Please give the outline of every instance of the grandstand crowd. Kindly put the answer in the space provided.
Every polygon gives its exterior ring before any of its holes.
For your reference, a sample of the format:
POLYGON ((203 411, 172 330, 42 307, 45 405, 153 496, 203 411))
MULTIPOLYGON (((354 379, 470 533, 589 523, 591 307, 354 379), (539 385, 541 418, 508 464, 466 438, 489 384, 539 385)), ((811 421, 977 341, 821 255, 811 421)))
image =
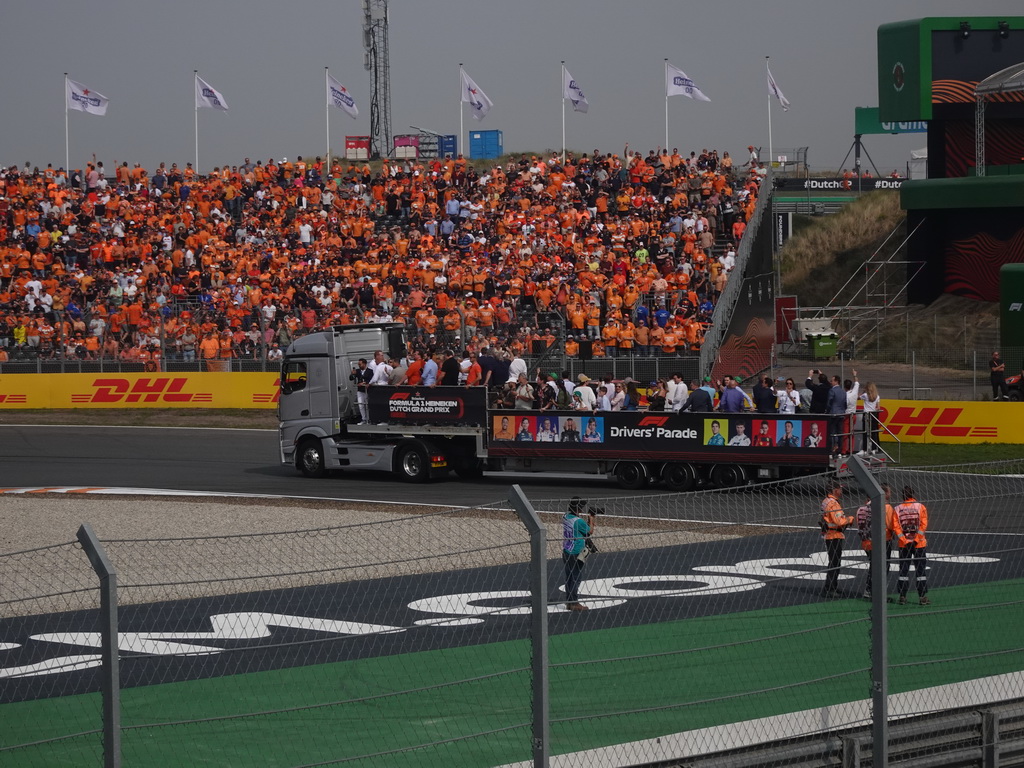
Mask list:
POLYGON ((335 325, 392 320, 407 323, 418 348, 497 349, 514 356, 531 350, 533 342, 564 345, 564 354, 621 355, 686 355, 698 352, 715 304, 728 279, 765 171, 754 154, 739 167, 726 152, 630 151, 625 152, 513 157, 480 169, 461 156, 427 160, 383 160, 376 172, 365 162, 273 159, 215 168, 210 175, 197 175, 191 163, 146 169, 120 161, 111 171, 95 159, 82 171, 9 167, 0 174, 0 362, 28 359, 117 360, 159 368, 162 360, 198 363, 239 359, 278 360, 293 337, 335 325))

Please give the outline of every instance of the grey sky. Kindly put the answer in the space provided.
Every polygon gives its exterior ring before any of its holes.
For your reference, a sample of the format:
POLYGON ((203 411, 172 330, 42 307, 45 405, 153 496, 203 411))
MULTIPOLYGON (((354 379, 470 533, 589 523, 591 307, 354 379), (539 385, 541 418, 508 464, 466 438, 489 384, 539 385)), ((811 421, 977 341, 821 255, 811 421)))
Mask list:
MULTIPOLYGON (((687 152, 712 147, 743 157, 747 144, 768 146, 765 56, 770 56, 773 75, 792 105, 788 113, 772 105, 773 144, 776 150, 808 145, 813 168, 837 168, 852 143, 854 106, 876 106, 876 29, 882 23, 926 16, 963 16, 964 3, 944 0, 861 0, 841 3, 830 0, 683 3, 670 1, 492 0, 392 0, 390 33, 393 132, 411 132, 410 123, 443 133, 458 132, 459 61, 496 104, 481 124, 465 116, 466 128, 502 129, 506 152, 561 147, 560 59, 580 84, 591 104, 589 114, 567 113, 567 145, 578 150, 652 149, 664 142, 664 57, 685 71, 713 101, 702 103, 675 96, 670 101, 670 145, 687 152)), ((299 0, 291 3, 106 0, 91 2, 5 0, 0 16, 6 34, 2 49, 0 163, 64 164, 64 73, 111 99, 107 117, 70 114, 71 165, 79 167, 94 153, 110 167, 114 160, 144 163, 192 161, 194 153, 193 69, 222 93, 231 108, 226 114, 204 109, 198 114, 201 170, 254 158, 326 154, 324 67, 351 90, 362 113, 357 120, 331 110, 332 151, 342 152, 345 136, 369 133, 370 76, 362 67, 360 1, 299 0)), ((905 166, 910 150, 924 145, 924 136, 865 136, 865 145, 883 173, 905 166)), ((1014 15, 1020 2, 980 2, 968 15, 1014 15)))

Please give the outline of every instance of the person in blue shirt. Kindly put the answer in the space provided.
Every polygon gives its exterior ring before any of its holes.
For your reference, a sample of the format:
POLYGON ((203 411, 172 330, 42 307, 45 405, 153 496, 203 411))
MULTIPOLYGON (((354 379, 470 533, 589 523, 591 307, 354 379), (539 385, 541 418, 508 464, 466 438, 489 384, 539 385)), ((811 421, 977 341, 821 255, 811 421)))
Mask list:
POLYGON ((424 355, 425 359, 422 370, 420 384, 425 387, 430 387, 435 386, 438 372, 438 365, 433 359, 433 350, 428 349, 424 355))
POLYGON ((726 377, 725 386, 721 393, 718 410, 725 412, 739 413, 744 411, 746 404, 753 408, 753 402, 750 398, 743 390, 738 387, 738 380, 733 377, 726 377))
POLYGON ((565 574, 566 609, 579 613, 589 609, 579 602, 579 588, 582 578, 582 571, 585 563, 586 555, 582 558, 578 557, 587 549, 586 539, 593 534, 595 526, 595 514, 591 511, 586 512, 586 520, 582 517, 588 502, 575 495, 569 502, 568 510, 563 517, 563 549, 562 556, 565 574))

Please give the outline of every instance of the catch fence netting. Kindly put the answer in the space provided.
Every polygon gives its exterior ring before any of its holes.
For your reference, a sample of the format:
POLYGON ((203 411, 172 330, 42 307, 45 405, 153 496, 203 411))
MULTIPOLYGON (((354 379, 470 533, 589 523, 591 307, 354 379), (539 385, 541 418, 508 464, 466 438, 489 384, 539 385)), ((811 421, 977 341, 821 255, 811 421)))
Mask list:
POLYGON ((99 632, 99 596, 95 575, 78 542, 69 542, 0 555, 0 679, 0 764, 45 768, 58 764, 55 755, 69 755, 79 764, 98 765, 102 759, 102 711, 99 697, 101 665, 99 653, 60 643, 70 624, 84 632, 99 632), (83 696, 67 696, 66 679, 75 676, 83 696))
MULTIPOLYGON (((123 765, 526 765, 534 753, 534 708, 547 695, 552 765, 640 765, 674 760, 709 761, 748 750, 789 748, 832 760, 841 736, 871 724, 872 603, 864 598, 868 564, 856 523, 848 524, 836 595, 822 596, 829 564, 818 522, 829 474, 736 489, 678 494, 603 495, 600 483, 586 499, 530 497, 547 537, 547 594, 531 595, 531 536, 507 500, 469 508, 344 507, 334 517, 347 523, 306 530, 158 539, 107 539, 102 544, 117 572, 123 765), (569 507, 595 511, 595 548, 583 566, 578 611, 564 593, 563 524, 569 507), (536 688, 535 604, 547 607, 547 689, 536 688)), ((1024 461, 1017 460, 995 464, 878 471, 896 506, 909 493, 928 509, 924 570, 901 569, 898 545, 891 555, 887 606, 889 710, 892 719, 993 706, 1023 698, 1024 461)), ((97 764, 102 750, 97 579, 77 542, 0 556, 2 624, 0 682, 0 761, 20 765, 97 764)), ((869 492, 847 477, 839 503, 853 517, 869 492)), ((912 747, 921 758, 937 757, 945 746, 937 742, 912 747)))
MULTIPOLYGON (((871 725, 871 601, 865 598, 868 563, 856 522, 848 526, 836 596, 822 597, 828 564, 818 519, 830 476, 818 476, 739 490, 587 499, 587 508, 598 508, 594 538, 599 549, 584 564, 580 598, 591 609, 552 623, 550 649, 552 754, 562 755, 558 766, 586 765, 599 755, 615 764, 636 765, 743 750, 768 741, 776 748, 799 744, 802 756, 835 757, 838 734, 871 725), (643 533, 630 529, 642 520, 651 527, 643 533)), ((927 507, 926 582, 915 582, 914 560, 909 561, 906 604, 899 604, 900 551, 893 546, 888 586, 889 714, 894 720, 960 707, 977 707, 1024 698, 1023 586, 1024 582, 1024 460, 926 469, 884 469, 876 478, 889 486, 894 507, 910 494, 927 507), (918 588, 925 583, 929 604, 921 606, 918 588)), ((853 480, 844 480, 841 506, 852 517, 868 496, 853 480)), ((536 509, 564 513, 571 498, 533 499, 536 509)), ((938 743, 917 752, 921 756, 944 748, 938 743)), ((557 584, 559 566, 554 564, 551 579, 557 584)))

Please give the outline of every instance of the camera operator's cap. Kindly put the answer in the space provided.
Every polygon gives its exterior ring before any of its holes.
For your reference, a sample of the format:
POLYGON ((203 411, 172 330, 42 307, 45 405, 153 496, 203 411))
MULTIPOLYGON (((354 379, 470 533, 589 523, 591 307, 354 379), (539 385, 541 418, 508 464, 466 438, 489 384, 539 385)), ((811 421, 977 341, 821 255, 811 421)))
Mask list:
POLYGON ((581 511, 585 508, 588 503, 588 501, 578 496, 573 496, 569 503, 569 510, 574 512, 581 511))

